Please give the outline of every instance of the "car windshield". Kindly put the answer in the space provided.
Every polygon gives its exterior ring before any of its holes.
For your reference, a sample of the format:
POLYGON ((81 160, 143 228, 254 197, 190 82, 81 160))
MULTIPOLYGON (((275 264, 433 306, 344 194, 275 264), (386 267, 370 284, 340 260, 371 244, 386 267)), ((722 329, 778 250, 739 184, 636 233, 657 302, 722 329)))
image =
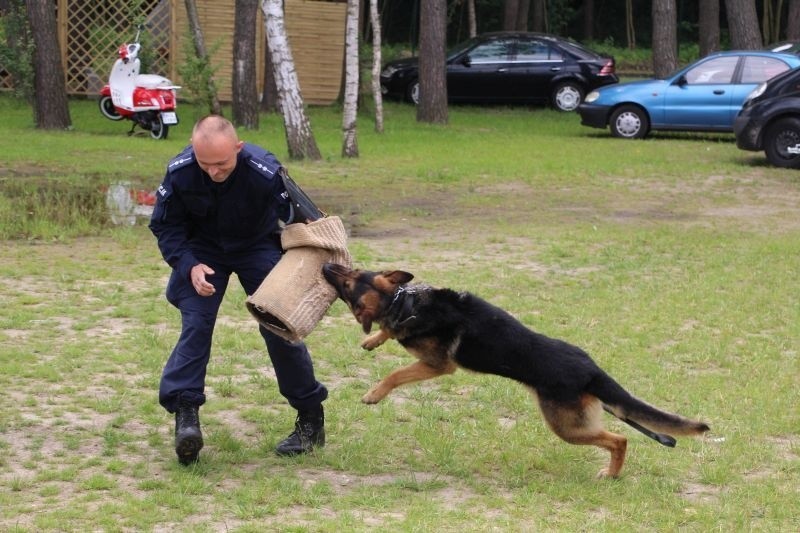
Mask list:
POLYGON ((448 60, 453 58, 475 45, 476 42, 480 42, 478 38, 471 38, 451 48, 447 55, 448 60))

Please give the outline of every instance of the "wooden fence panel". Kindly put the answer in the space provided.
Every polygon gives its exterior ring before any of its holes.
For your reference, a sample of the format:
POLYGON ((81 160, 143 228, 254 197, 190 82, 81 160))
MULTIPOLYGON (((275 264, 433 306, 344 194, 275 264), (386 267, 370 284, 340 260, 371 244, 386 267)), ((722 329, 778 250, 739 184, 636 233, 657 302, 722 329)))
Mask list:
MULTIPOLYGON (((136 14, 145 16, 147 25, 143 53, 147 55, 146 73, 165 75, 180 85, 178 67, 183 59, 189 33, 184 0, 144 0, 134 3, 121 0, 52 0, 57 9, 59 34, 68 94, 95 96, 106 81, 120 44, 132 40, 135 34, 132 9, 141 10, 136 14)), ((346 5, 345 1, 285 0, 285 24, 304 100, 308 104, 328 105, 339 97, 343 75, 346 5)), ((198 12, 207 47, 212 53, 212 64, 217 68, 215 77, 221 101, 231 101, 232 49, 235 0, 197 0, 198 12)), ((263 14, 259 9, 257 24, 256 66, 259 91, 262 92, 265 45, 263 14)), ((9 74, 0 64, 0 89, 12 87, 9 74)))

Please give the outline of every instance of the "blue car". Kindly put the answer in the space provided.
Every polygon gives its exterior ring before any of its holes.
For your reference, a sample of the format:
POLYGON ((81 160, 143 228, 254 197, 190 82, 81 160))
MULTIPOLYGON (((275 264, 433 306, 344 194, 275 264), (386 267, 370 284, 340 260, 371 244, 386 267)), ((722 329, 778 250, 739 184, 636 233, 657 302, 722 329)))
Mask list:
POLYGON ((712 132, 732 132, 734 120, 748 94, 761 83, 785 71, 800 65, 800 57, 794 54, 755 50, 720 52, 710 55, 662 79, 642 80, 603 87, 589 93, 578 109, 582 125, 604 129, 609 126, 612 136, 631 139, 645 138, 651 130, 701 131, 712 132))

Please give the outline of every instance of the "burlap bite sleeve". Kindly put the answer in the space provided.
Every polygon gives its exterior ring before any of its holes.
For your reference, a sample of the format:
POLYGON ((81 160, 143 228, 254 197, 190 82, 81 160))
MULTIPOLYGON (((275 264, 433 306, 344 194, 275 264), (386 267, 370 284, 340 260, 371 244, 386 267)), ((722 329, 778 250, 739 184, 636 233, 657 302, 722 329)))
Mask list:
POLYGON ((291 224, 285 227, 281 236, 281 243, 285 253, 256 291, 246 299, 246 307, 263 327, 292 342, 298 342, 307 336, 319 322, 337 296, 335 289, 326 282, 322 274, 322 265, 329 262, 351 267, 352 261, 346 246, 347 236, 341 219, 334 215, 305 224, 301 223, 291 224))

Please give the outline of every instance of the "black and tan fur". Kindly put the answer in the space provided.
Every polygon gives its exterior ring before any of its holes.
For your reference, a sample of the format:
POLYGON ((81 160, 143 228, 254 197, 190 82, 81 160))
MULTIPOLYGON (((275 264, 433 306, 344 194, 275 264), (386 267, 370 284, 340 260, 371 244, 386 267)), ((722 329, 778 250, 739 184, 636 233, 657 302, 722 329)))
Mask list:
POLYGON ((414 275, 401 271, 374 272, 348 269, 339 265, 327 264, 322 268, 325 279, 335 287, 340 298, 348 305, 367 336, 360 345, 370 351, 393 337, 419 360, 415 363, 392 372, 366 393, 361 401, 371 404, 379 402, 398 386, 452 373, 459 367, 478 372, 503 376, 520 382, 533 392, 548 425, 559 437, 569 443, 600 446, 611 453, 610 463, 598 475, 602 477, 617 477, 624 464, 627 442, 624 436, 604 430, 601 413, 605 410, 667 446, 674 446, 675 440, 669 435, 698 435, 710 429, 707 424, 660 410, 631 395, 606 373, 581 349, 560 340, 550 338, 530 330, 505 311, 469 293, 409 283, 414 275), (380 330, 370 334, 373 324, 379 324, 380 330))

